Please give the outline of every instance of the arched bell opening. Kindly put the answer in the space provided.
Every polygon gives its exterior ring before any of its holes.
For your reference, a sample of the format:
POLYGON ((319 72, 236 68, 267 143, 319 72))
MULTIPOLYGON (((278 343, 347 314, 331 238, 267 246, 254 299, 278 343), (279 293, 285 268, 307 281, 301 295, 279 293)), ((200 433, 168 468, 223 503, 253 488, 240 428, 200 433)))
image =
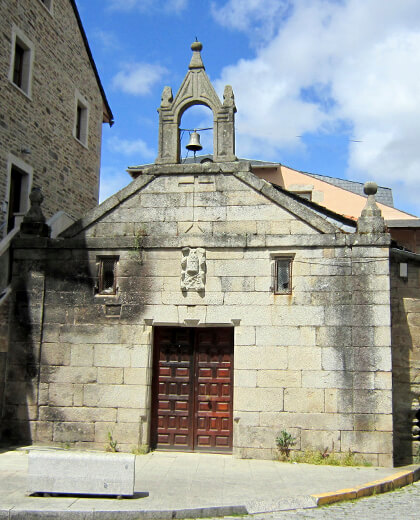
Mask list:
MULTIPOLYGON (((213 133, 214 119, 212 110, 204 104, 195 104, 185 108, 180 118, 179 129, 179 142, 180 162, 184 163, 187 159, 205 155, 213 155, 214 151, 214 138, 213 133)), ((194 161, 199 163, 199 158, 194 161)))
MULTIPOLYGON (((213 145, 212 150, 214 162, 224 162, 236 160, 235 151, 235 139, 234 118, 236 109, 232 87, 228 85, 224 88, 223 103, 218 97, 206 73, 201 57, 202 44, 196 41, 191 46, 193 53, 187 74, 175 97, 173 97, 172 89, 168 86, 164 87, 161 98, 161 104, 158 110, 159 114, 159 135, 157 164, 172 164, 181 162, 180 131, 180 122, 185 111, 194 106, 207 106, 213 114, 213 124, 201 128, 213 128, 213 145)), ((197 126, 194 124, 186 126, 183 122, 184 127, 194 130, 197 126)), ((202 145, 189 146, 197 151, 202 145)), ((195 134, 195 141, 197 144, 198 138, 195 134)))

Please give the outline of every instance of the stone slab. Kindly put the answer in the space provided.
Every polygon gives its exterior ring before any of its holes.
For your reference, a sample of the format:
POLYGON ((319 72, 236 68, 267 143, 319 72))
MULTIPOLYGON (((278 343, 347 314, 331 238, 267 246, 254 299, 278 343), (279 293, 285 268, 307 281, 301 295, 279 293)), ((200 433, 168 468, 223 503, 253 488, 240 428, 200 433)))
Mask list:
POLYGON ((39 451, 31 450, 29 454, 28 473, 28 494, 39 493, 77 494, 129 496, 134 495, 135 463, 135 456, 131 454, 72 452, 53 450, 45 450, 39 451))

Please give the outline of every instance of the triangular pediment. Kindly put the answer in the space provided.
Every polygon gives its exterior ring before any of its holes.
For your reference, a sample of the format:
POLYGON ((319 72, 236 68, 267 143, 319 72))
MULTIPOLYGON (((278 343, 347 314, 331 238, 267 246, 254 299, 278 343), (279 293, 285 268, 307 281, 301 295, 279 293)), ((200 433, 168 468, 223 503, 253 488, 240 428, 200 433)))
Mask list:
POLYGON ((286 192, 280 191, 266 181, 260 179, 251 172, 249 162, 220 164, 215 163, 165 166, 153 166, 145 170, 142 175, 125 188, 111 197, 65 231, 61 237, 110 237, 133 236, 139 233, 146 237, 158 236, 173 240, 184 236, 233 236, 237 234, 296 234, 300 235, 342 233, 343 222, 339 215, 324 214, 309 207, 286 192))
POLYGON ((189 70, 175 97, 171 107, 171 109, 175 116, 182 113, 191 103, 197 104, 201 103, 209 107, 216 115, 222 107, 222 105, 213 86, 210 81, 204 69, 195 69, 193 70, 189 70))

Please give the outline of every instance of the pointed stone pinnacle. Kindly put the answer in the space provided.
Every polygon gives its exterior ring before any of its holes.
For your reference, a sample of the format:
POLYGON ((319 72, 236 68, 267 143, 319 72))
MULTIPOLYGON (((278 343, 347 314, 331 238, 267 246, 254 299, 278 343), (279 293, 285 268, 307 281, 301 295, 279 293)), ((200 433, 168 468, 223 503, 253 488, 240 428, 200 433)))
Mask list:
POLYGON ((201 55, 201 51, 203 47, 202 43, 197 41, 194 41, 191 46, 191 50, 193 51, 193 55, 190 62, 189 67, 189 69, 205 69, 205 68, 202 61, 201 55))

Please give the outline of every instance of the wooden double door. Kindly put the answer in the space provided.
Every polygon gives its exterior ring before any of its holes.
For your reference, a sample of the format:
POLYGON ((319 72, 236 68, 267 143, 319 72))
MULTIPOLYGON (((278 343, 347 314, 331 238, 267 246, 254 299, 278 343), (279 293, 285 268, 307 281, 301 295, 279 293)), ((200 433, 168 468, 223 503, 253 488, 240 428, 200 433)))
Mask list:
POLYGON ((187 451, 231 452, 232 445, 233 366, 233 328, 202 328, 156 327, 154 331, 154 359, 151 438, 153 448, 161 449, 171 449, 187 451))

